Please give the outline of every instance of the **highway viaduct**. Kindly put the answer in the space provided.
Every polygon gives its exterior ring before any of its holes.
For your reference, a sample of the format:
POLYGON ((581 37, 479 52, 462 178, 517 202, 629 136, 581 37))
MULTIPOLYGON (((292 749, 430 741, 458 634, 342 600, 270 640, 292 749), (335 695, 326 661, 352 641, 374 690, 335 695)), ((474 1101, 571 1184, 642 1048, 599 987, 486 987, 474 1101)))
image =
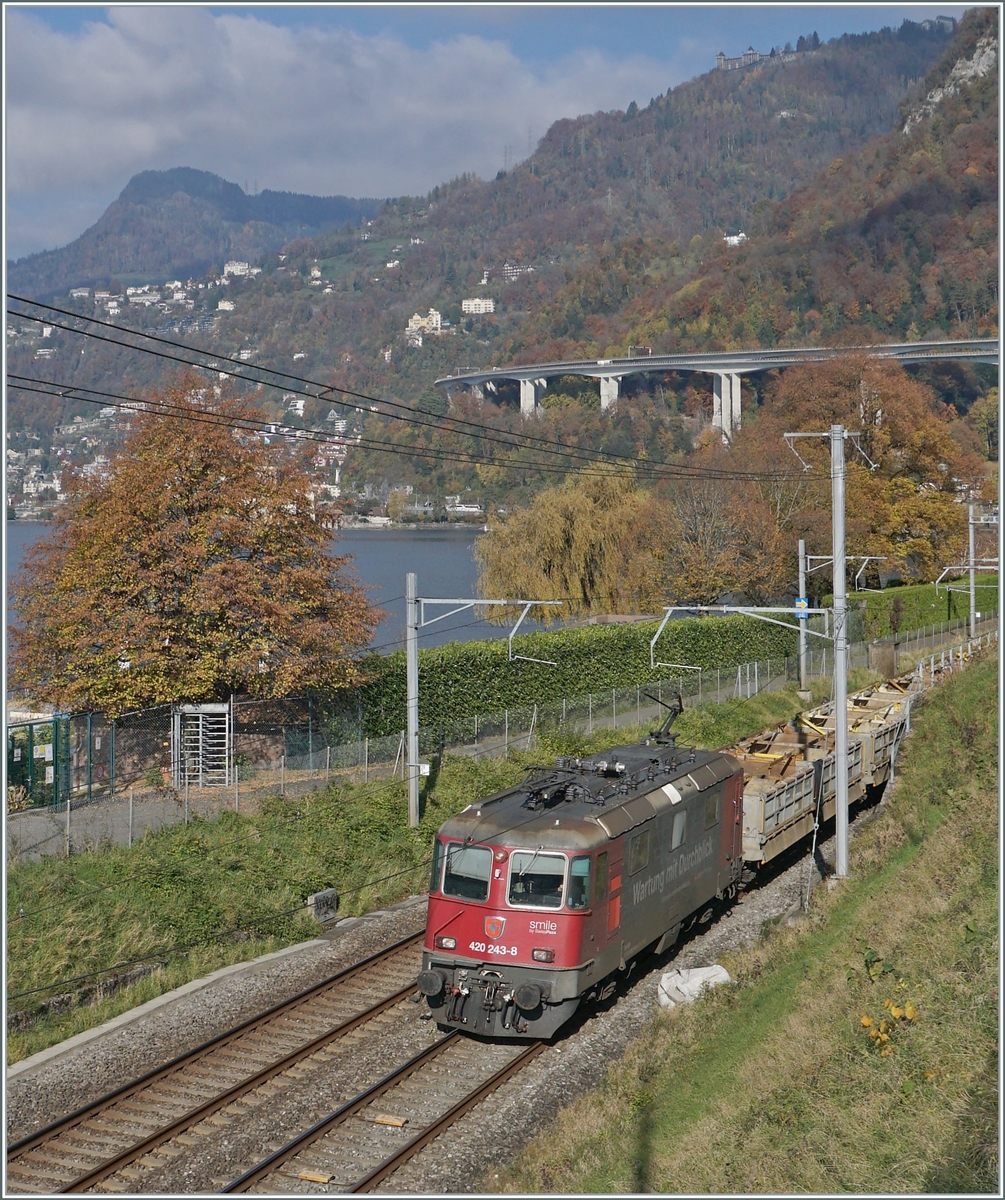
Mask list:
POLYGON ((998 338, 988 339, 954 340, 833 348, 807 347, 686 354, 636 356, 620 358, 514 365, 477 370, 460 370, 434 382, 448 391, 461 388, 483 395, 497 391, 500 380, 519 381, 521 412, 525 417, 535 413, 548 380, 557 376, 572 375, 599 378, 602 412, 611 408, 619 398, 621 380, 628 375, 688 371, 713 375, 713 426, 722 431, 724 441, 729 441, 741 422, 740 377, 758 372, 784 368, 803 363, 817 363, 844 356, 863 354, 908 365, 934 361, 961 361, 999 363, 998 338))

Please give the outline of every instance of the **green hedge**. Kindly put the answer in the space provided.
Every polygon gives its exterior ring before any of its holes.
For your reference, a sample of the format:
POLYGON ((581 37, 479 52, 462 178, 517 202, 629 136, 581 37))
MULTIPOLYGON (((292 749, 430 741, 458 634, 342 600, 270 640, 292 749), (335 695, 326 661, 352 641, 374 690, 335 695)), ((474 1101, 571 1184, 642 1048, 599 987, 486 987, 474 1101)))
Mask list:
MULTIPOLYGON (((947 592, 944 584, 940 585, 938 597, 933 583, 891 588, 878 593, 849 593, 849 606, 863 608, 864 638, 871 640, 891 634, 890 611, 896 600, 900 600, 902 609, 899 631, 903 632, 952 620, 965 619, 969 614, 969 598, 966 593, 957 591, 947 592)), ((979 572, 977 576, 977 610, 982 613, 998 613, 998 575, 979 572)), ((953 588, 969 587, 969 576, 951 581, 953 588)), ((830 605, 833 599, 828 596, 823 599, 824 605, 830 605)))
MULTIPOLYGON (((518 660, 508 661, 506 639, 456 643, 419 651, 420 698, 419 724, 423 727, 448 727, 460 720, 633 685, 649 683, 670 673, 667 669, 649 670, 649 644, 659 625, 655 621, 629 624, 595 626, 517 636, 513 642, 514 654, 556 662, 556 666, 518 660)), ((668 624, 657 645, 656 661, 683 663, 708 669, 729 668, 750 660, 779 659, 795 653, 796 633, 751 618, 733 615, 720 618, 684 619, 668 624)), ((362 734, 373 737, 388 736, 401 730, 405 712, 405 653, 401 651, 365 662, 370 679, 355 693, 350 707, 362 714, 362 734)))

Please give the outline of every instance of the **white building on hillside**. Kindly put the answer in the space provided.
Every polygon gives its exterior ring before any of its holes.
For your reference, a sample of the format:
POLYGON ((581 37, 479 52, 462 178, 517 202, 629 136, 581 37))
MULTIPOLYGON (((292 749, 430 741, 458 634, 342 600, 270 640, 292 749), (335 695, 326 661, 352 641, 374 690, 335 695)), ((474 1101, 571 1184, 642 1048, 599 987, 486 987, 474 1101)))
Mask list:
POLYGON ((468 314, 480 315, 494 313, 494 299, 490 298, 470 298, 462 300, 462 312, 468 314))

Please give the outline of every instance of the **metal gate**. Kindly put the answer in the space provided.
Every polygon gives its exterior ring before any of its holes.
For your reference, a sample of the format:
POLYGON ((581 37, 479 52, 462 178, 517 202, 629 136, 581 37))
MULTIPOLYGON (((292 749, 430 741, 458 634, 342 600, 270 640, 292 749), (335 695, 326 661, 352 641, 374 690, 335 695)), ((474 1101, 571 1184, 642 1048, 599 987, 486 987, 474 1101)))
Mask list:
POLYGON ((70 721, 64 714, 56 714, 49 720, 12 724, 7 727, 7 802, 9 811, 32 807, 50 806, 57 810, 65 806, 70 786, 70 721))
POLYGON ((232 759, 231 746, 232 726, 230 705, 222 703, 217 704, 183 705, 174 709, 172 724, 172 771, 175 790, 182 790, 186 784, 196 787, 224 787, 230 785, 232 759))

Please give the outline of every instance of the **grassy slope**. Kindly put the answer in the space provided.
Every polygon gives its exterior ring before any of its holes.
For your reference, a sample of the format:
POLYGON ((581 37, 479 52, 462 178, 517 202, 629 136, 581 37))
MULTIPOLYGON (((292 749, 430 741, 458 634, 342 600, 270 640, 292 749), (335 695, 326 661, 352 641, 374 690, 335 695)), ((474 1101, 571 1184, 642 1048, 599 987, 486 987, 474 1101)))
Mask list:
POLYGON ((596 1091, 565 1110, 509 1171, 485 1182, 484 1190, 598 1192, 983 1192, 997 1190, 997 704, 996 660, 987 660, 946 683, 917 713, 900 777, 887 806, 851 845, 851 880, 830 892, 818 888, 805 923, 773 929, 760 944, 723 960, 736 983, 671 1017, 658 1016, 596 1091), (861 1020, 891 1021, 887 1000, 903 1010, 910 1000, 917 1016, 894 1020, 885 1056, 861 1020))
MULTIPOLYGON (((408 830, 406 792, 401 782, 330 788, 300 801, 273 800, 256 817, 224 813, 215 820, 170 827, 127 848, 107 848, 73 857, 14 865, 8 872, 8 997, 11 1010, 29 1008, 42 997, 73 991, 73 983, 32 997, 15 994, 151 955, 165 967, 100 1001, 49 1016, 8 1039, 8 1061, 16 1061, 211 970, 314 936, 319 927, 297 908, 309 893, 336 885, 344 915, 368 911, 423 889, 432 835, 446 817, 473 800, 518 779, 526 765, 577 749, 598 749, 623 742, 632 735, 624 728, 599 732, 592 740, 571 732, 560 739, 542 740, 533 752, 485 762, 450 756, 433 783, 419 831, 408 830)), ((801 705, 792 690, 688 710, 677 723, 682 740, 719 746, 793 715, 801 705)))

